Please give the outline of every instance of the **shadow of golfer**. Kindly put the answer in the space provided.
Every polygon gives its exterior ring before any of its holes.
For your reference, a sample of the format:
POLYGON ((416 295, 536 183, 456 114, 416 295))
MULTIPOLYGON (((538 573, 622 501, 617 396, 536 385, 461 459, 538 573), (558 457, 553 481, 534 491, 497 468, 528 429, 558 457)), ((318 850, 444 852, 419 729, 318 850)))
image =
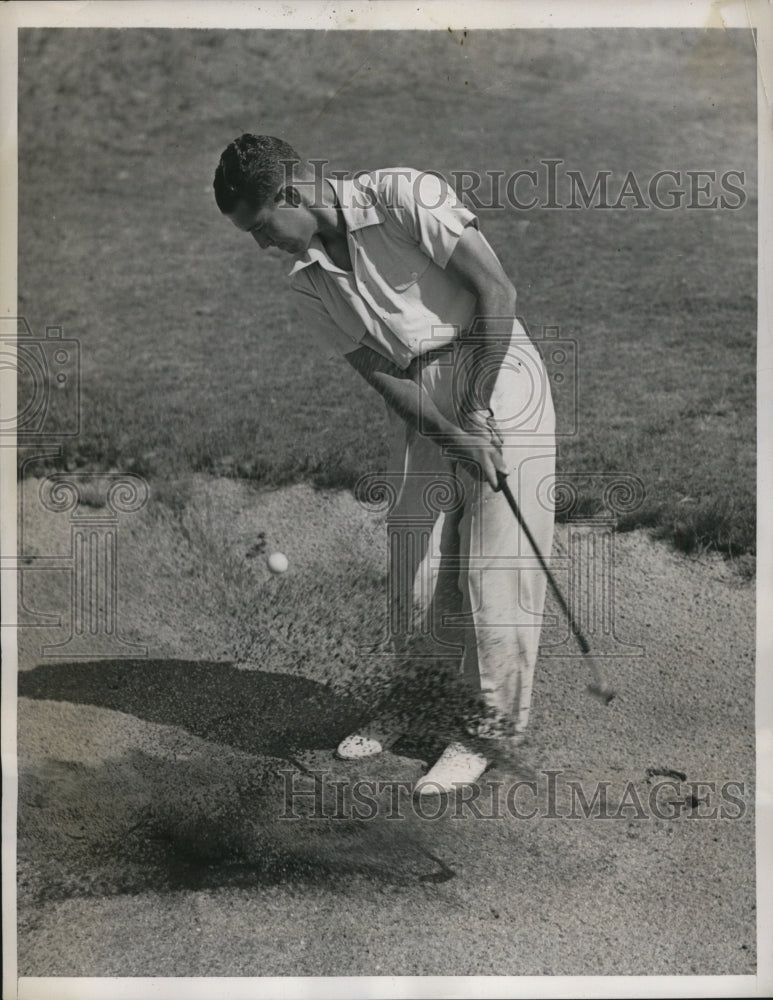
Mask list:
POLYGON ((184 728, 193 735, 242 750, 280 756, 304 750, 334 748, 342 737, 364 721, 362 707, 324 685, 303 677, 236 668, 231 663, 181 660, 103 660, 99 661, 47 663, 19 674, 18 691, 22 697, 70 702, 121 711, 147 721, 184 728))
MULTIPOLYGON (((445 865, 438 876, 437 862, 403 823, 344 823, 327 815, 288 822, 287 809, 318 794, 314 781, 292 786, 294 798, 287 800, 288 764, 278 768, 276 758, 291 758, 306 750, 322 750, 322 765, 340 738, 363 721, 362 708, 322 684, 306 678, 236 668, 230 663, 199 661, 100 661, 45 663, 18 676, 21 697, 113 709, 148 722, 174 726, 219 745, 180 755, 124 747, 95 765, 88 760, 59 759, 56 748, 33 755, 33 762, 21 770, 19 786, 19 859, 24 878, 22 911, 80 894, 99 896, 141 892, 264 885, 291 881, 316 882, 360 874, 400 884, 448 877, 445 865), (234 758, 230 748, 248 752, 247 758, 234 758)), ((82 734, 89 743, 87 718, 82 734)))

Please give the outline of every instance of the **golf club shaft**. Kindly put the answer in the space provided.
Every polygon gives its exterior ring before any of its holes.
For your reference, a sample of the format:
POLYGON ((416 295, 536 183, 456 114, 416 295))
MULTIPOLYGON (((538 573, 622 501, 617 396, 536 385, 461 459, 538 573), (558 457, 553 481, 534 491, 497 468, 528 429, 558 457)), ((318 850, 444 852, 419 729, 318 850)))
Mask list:
POLYGON ((591 692, 605 701, 611 700, 613 692, 606 682, 600 667, 590 653, 589 643, 579 627, 572 613, 525 520, 508 484, 506 473, 498 471, 498 486, 505 497, 537 558, 549 582, 559 604, 566 615, 572 631, 576 637, 581 650, 587 657, 593 678, 591 692))

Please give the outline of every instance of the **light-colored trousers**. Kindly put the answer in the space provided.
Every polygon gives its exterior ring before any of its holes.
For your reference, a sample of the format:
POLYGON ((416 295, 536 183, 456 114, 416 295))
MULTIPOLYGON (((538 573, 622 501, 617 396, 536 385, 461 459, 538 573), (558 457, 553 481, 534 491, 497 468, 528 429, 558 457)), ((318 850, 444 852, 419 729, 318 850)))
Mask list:
MULTIPOLYGON (((458 658, 461 671, 491 711, 497 729, 519 733, 527 728, 547 582, 528 541, 502 493, 467 472, 430 439, 408 428, 397 416, 391 415, 390 471, 400 487, 387 521, 391 556, 389 578, 393 649, 406 656, 458 658)), ((502 437, 509 484, 531 533, 546 559, 550 555, 554 521, 555 419, 548 379, 540 354, 518 322, 495 381, 490 405, 502 437)), ((459 377, 454 372, 457 349, 422 364, 419 379, 443 415, 454 421, 459 377)))

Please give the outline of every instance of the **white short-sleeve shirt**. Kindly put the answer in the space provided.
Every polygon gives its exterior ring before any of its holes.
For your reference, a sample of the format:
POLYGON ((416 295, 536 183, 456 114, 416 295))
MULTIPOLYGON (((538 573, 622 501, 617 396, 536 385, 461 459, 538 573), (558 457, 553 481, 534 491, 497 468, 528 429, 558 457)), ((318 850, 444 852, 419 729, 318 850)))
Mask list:
POLYGON ((315 332, 325 337, 342 355, 356 350, 368 333, 368 343, 400 367, 405 369, 415 357, 455 339, 474 320, 476 300, 472 293, 450 277, 445 268, 466 225, 478 226, 476 217, 458 199, 442 177, 407 168, 392 168, 361 174, 350 180, 332 180, 344 218, 353 271, 345 271, 332 262, 318 237, 296 259, 290 275, 304 318, 315 332))

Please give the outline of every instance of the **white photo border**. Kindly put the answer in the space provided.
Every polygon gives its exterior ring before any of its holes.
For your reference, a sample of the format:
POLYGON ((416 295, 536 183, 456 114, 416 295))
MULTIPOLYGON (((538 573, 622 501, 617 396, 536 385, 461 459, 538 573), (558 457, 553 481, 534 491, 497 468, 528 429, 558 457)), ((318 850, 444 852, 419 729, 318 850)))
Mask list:
MULTIPOLYGON (((386 0, 329 3, 318 0, 245 2, 95 0, 91 2, 10 2, 0 8, 0 134, 2 138, 2 183, 0 187, 0 231, 4 242, 0 275, 0 315, 16 316, 17 179, 17 30, 24 27, 219 28, 358 30, 638 27, 745 29, 755 30, 758 53, 759 234, 758 249, 758 456, 770 455, 773 438, 773 135, 773 5, 763 0, 583 0, 484 0, 465 2, 386 0)), ((440 997, 767 996, 773 994, 773 957, 767 945, 773 928, 773 822, 773 614, 773 529, 766 502, 773 492, 771 463, 758 460, 757 658, 756 703, 757 732, 757 862, 758 974, 754 976, 594 977, 506 977, 188 978, 86 979, 64 978, 16 978, 16 643, 13 627, 2 628, 3 907, 4 997, 31 1000, 146 998, 152 1000, 217 996, 221 1000, 261 997, 440 997)), ((16 552, 16 455, 12 447, 0 449, 0 551, 5 557, 16 552)), ((3 573, 2 622, 15 621, 16 595, 14 573, 3 573)), ((0 372, 0 419, 15 413, 15 378, 0 372)))

